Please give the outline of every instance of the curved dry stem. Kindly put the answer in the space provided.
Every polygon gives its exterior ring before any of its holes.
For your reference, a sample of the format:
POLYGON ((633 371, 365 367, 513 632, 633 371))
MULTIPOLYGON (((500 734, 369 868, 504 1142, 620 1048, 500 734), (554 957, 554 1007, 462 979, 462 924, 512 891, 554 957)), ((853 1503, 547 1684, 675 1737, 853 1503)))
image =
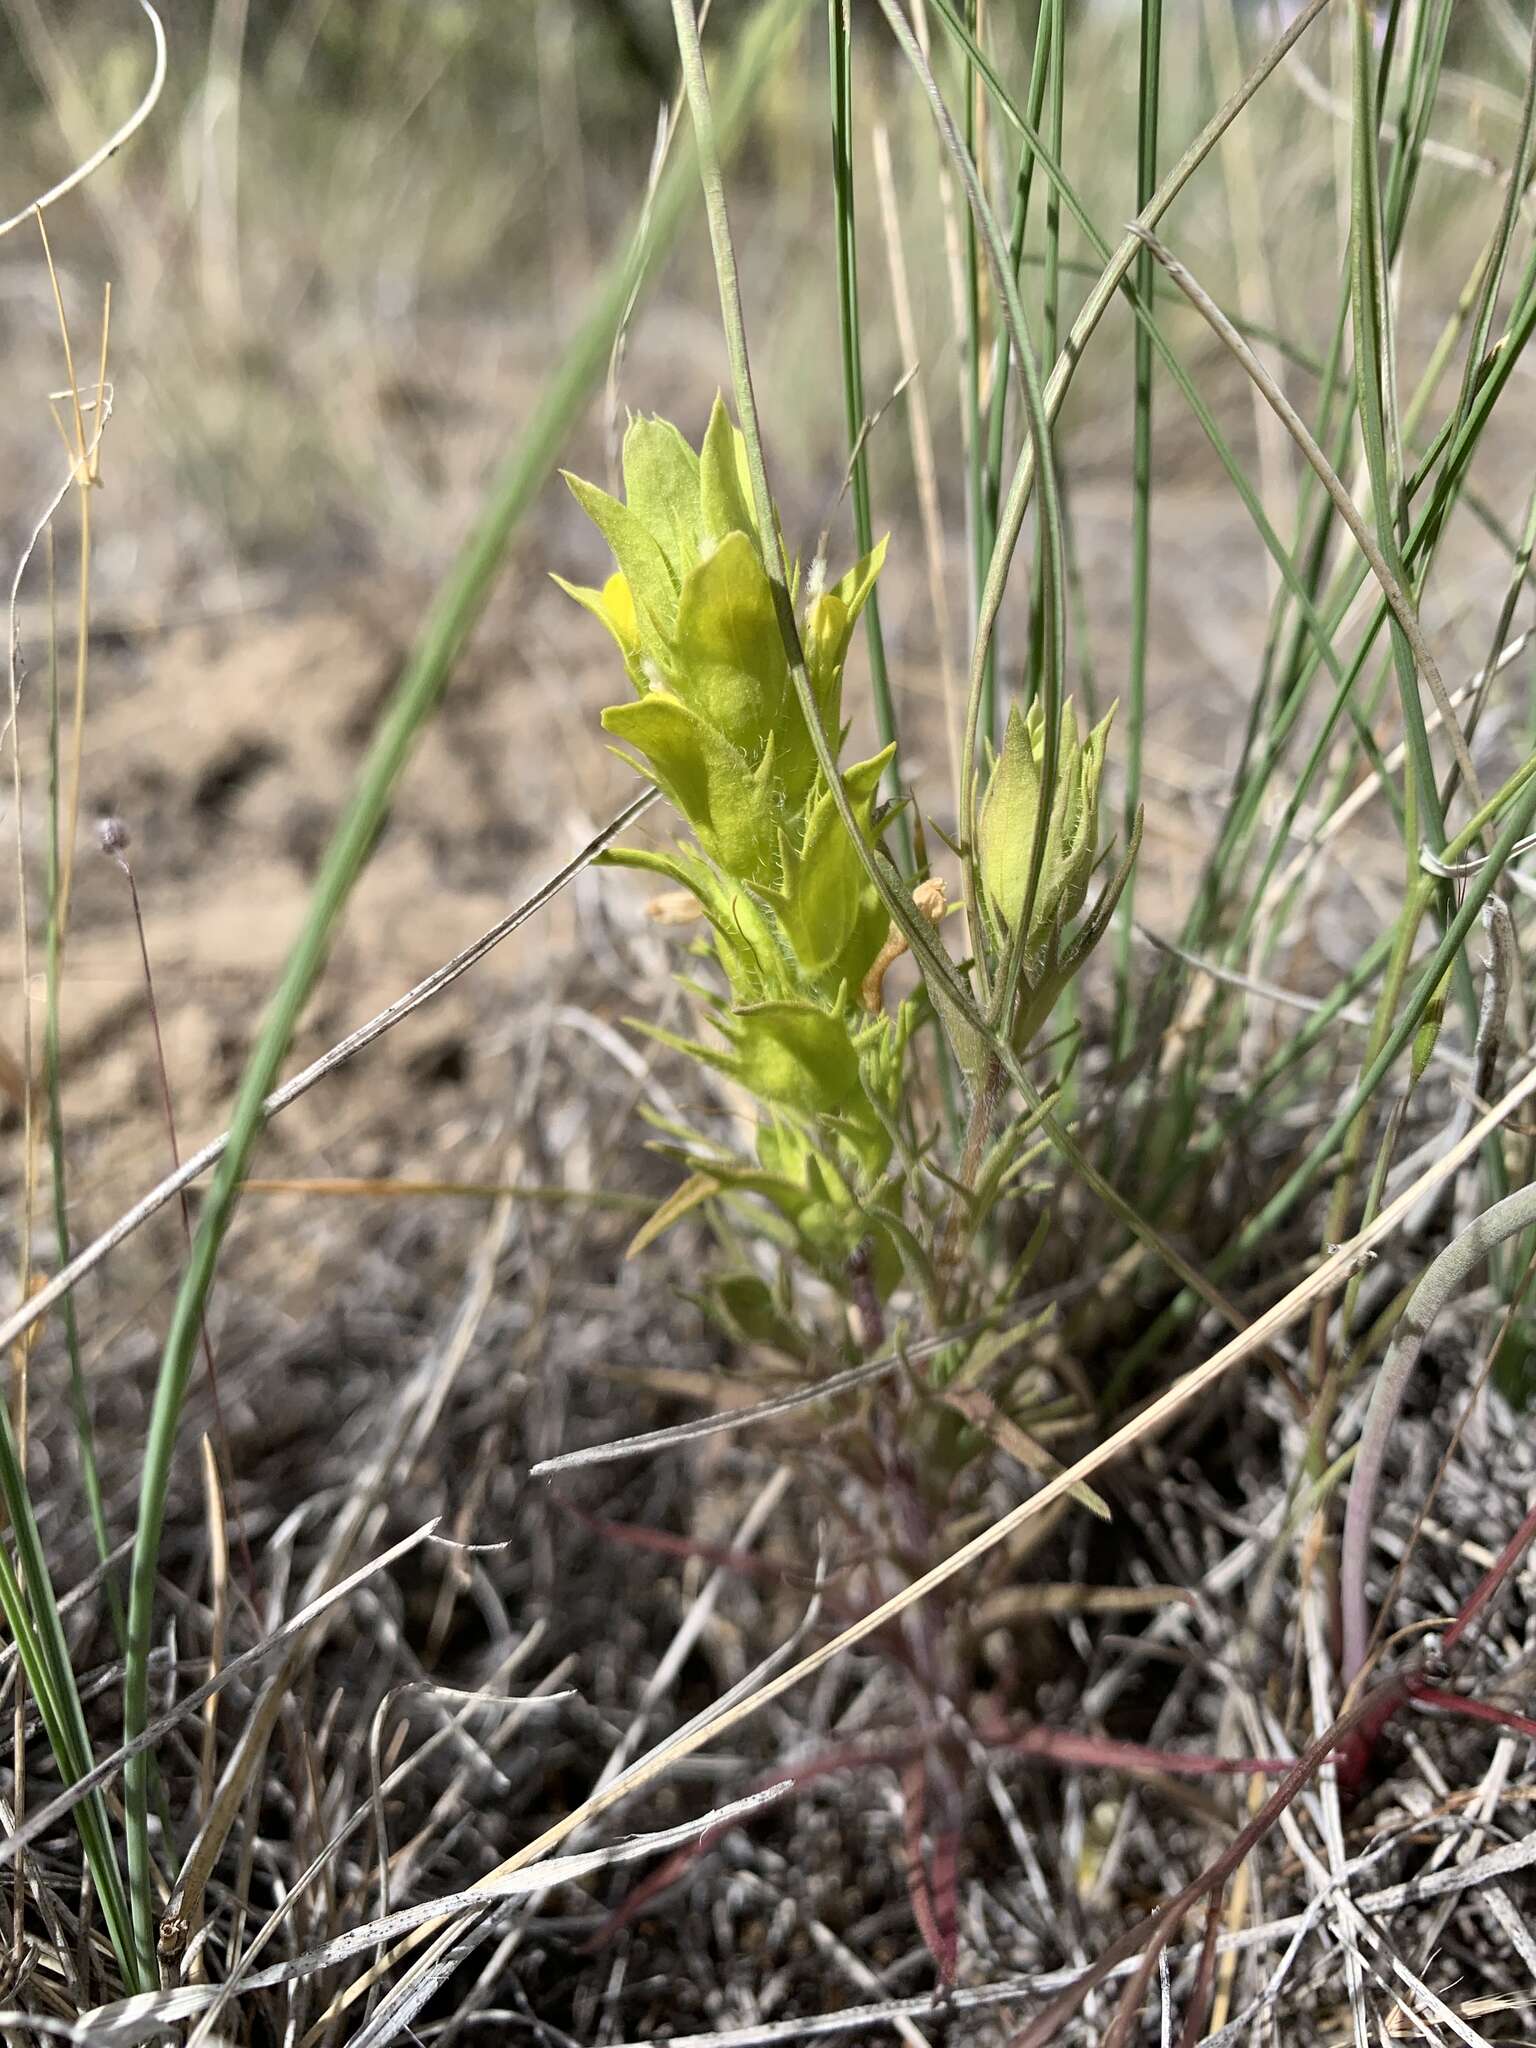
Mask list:
POLYGON ((149 117, 160 97, 167 73, 167 44, 163 23, 150 0, 137 0, 149 22, 155 43, 155 63, 151 80, 144 96, 133 112, 114 134, 56 185, 0 224, 0 238, 49 207, 81 185, 125 143, 149 117))
POLYGON ((1381 1479, 1392 1433, 1426 1340, 1440 1314, 1480 1264, 1509 1239, 1536 1225, 1536 1184, 1516 1191, 1484 1212, 1432 1262, 1410 1298, 1374 1388, 1361 1436, 1348 1498, 1341 1561, 1341 1597, 1344 1642, 1343 1677, 1349 1683, 1359 1674, 1368 1656, 1374 1632, 1366 1596, 1366 1574, 1381 1479))

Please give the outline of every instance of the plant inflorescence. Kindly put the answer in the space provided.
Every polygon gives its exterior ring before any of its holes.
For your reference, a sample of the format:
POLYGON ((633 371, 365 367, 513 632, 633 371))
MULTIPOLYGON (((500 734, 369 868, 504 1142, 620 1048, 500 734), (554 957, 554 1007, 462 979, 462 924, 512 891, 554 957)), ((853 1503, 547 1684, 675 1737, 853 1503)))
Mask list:
MULTIPOLYGON (((605 859, 653 874, 672 886, 661 914, 704 928, 691 950, 713 970, 685 981, 711 1036, 687 1040, 647 1023, 640 1028, 721 1076, 755 1105, 750 1152, 692 1130, 671 1130, 663 1141, 689 1175, 638 1236, 643 1245, 700 1203, 718 1203, 781 1256, 773 1284, 751 1263, 713 1291, 717 1312, 735 1334, 781 1332, 792 1325, 797 1277, 813 1275, 844 1295, 858 1342, 877 1334, 885 1300, 903 1286, 941 1322, 952 1285, 953 1242, 944 1225, 960 1204, 971 1243, 983 1244, 994 1205, 1016 1180, 1030 1147, 1019 1127, 980 1161, 948 1160, 919 1040, 935 1014, 925 986, 888 1002, 888 973, 908 947, 869 871, 872 860, 892 867, 886 839, 899 807, 880 800, 894 745, 837 772, 844 802, 831 789, 790 675, 800 651, 786 646, 752 493, 745 443, 718 398, 698 452, 666 421, 634 419, 623 440, 623 501, 572 477, 570 487, 611 548, 617 567, 600 589, 562 585, 606 626, 619 650, 634 696, 604 712, 603 727, 687 826, 688 840, 668 851, 614 850, 605 859)), ((1068 703, 1047 765, 1042 707, 1012 710, 979 807, 977 863, 988 944, 1001 956, 1016 939, 1022 993, 1010 1028, 1013 1049, 1025 1053, 1108 924, 1130 863, 1088 903, 1099 852, 1099 794, 1112 713, 1084 738, 1068 703)), ((842 682, 852 636, 886 559, 884 540, 834 582, 819 560, 789 583, 814 710, 838 757, 846 736, 842 682)), ((912 882, 911 904, 943 945, 946 885, 929 873, 912 882)), ((1011 1300, 1019 1272, 999 1291, 981 1254, 969 1259, 968 1299, 1011 1300)))

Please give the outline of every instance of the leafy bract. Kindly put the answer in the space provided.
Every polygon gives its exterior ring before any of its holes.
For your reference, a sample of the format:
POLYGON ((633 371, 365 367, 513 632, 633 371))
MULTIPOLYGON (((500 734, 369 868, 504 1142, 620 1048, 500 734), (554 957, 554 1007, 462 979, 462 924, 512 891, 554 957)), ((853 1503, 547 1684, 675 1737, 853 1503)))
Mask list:
POLYGON ((978 859, 987 906, 1006 935, 1027 919, 1022 956, 1023 981, 1035 992, 1052 982, 1060 991, 1059 967, 1070 958, 1074 973, 1084 954, 1064 944, 1064 934, 1083 908, 1097 856, 1099 789, 1113 708, 1083 742, 1070 700, 1061 719, 1050 808, 1037 858, 1041 806, 1045 798, 1043 713, 1038 702, 1022 715, 1016 705, 1009 714, 1002 751, 993 767, 978 820, 978 859))
POLYGON ((656 418, 635 418, 628 425, 622 449, 622 464, 627 508, 647 530, 664 557, 675 586, 680 585, 699 560, 701 549, 699 510, 700 460, 674 425, 656 418))
MULTIPOLYGON (((697 901, 708 931, 694 946, 714 959, 725 990, 693 989, 719 1033, 718 1044, 650 1033, 727 1077, 760 1105, 756 1158, 746 1162, 696 1138, 685 1153, 693 1175, 642 1231, 642 1242, 711 1197, 767 1201, 812 1261, 830 1271, 872 1241, 881 1273, 897 1272, 888 1229, 871 1210, 872 1193, 888 1163, 902 1084, 901 1033, 883 1012, 867 1017, 854 1000, 891 927, 865 862, 881 839, 877 792, 892 750, 841 772, 857 833, 851 835, 820 767, 793 678, 780 609, 753 506, 744 442, 717 399, 699 454, 665 421, 632 419, 624 438, 624 501, 572 478, 569 487, 607 540, 618 569, 600 589, 561 585, 601 621, 619 648, 636 695, 602 713, 605 729, 682 816, 691 841, 670 852, 638 851, 609 858, 663 876, 697 901)), ((828 733, 839 732, 843 670, 855 624, 884 563, 884 541, 807 606, 802 639, 812 695, 828 733)))

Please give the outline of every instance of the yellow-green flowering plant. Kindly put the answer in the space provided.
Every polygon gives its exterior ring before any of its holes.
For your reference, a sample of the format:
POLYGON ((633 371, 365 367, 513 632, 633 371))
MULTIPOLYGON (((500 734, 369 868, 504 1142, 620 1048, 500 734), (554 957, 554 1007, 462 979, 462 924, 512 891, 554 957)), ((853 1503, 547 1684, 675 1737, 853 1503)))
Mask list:
MULTIPOLYGON (((725 988, 694 986, 721 1039, 718 1045, 659 1036, 743 1087, 761 1107, 754 1158, 742 1160, 692 1133, 674 1134, 694 1176, 653 1223, 667 1224, 694 1201, 727 1188, 764 1197, 817 1268, 832 1273, 869 1242, 887 1279, 895 1270, 890 1230, 880 1214, 895 1190, 888 1177, 902 1086, 903 1052, 919 1006, 910 1000, 894 1016, 865 1006, 865 983, 888 938, 889 920, 823 778, 794 689, 750 496, 741 439, 718 400, 698 453, 667 422, 635 419, 623 443, 624 502, 572 477, 571 490, 606 538, 618 567, 600 590, 561 584, 604 623, 619 647, 635 695, 603 712, 604 728, 685 819, 694 841, 669 853, 629 850, 610 858, 661 875, 695 901, 710 931, 698 949, 716 962, 725 988)), ((824 725, 838 732, 844 663, 855 622, 882 567, 883 543, 832 586, 807 593, 803 626, 807 669, 824 725)), ((840 772, 859 830, 872 845, 885 824, 877 795, 890 750, 840 772)))
MULTIPOLYGON (((664 1144, 689 1175, 638 1234, 636 1249, 703 1200, 748 1197, 760 1230, 844 1294, 872 1289, 878 1303, 904 1278, 935 1308, 954 1303, 953 1275, 939 1246, 959 1198, 973 1224, 1017 1182, 1028 1155, 1016 1127, 984 1158, 971 1186, 956 1181, 916 1136, 914 1039, 931 1013, 923 989, 887 1009, 884 972, 904 948, 868 869, 894 811, 879 800, 891 749, 838 771, 861 846, 826 781, 795 689, 739 433, 718 398, 699 451, 663 420, 634 419, 623 440, 623 500, 571 476, 569 488, 607 541, 617 566, 600 589, 560 584, 603 623, 619 649, 633 695, 602 713, 605 730, 687 823, 689 837, 669 851, 626 849, 606 858, 666 880, 671 914, 701 919, 706 933, 692 948, 714 971, 686 982, 713 1031, 709 1041, 638 1027, 724 1076, 752 1097, 759 1113, 750 1154, 687 1129, 667 1129, 664 1144)), ((1083 916, 1098 852, 1099 792, 1110 719, 1082 739, 1070 705, 1061 723, 1053 778, 1041 772, 1045 725, 1038 708, 1011 717, 979 810, 977 862, 988 940, 1002 954, 1021 930, 1013 1044, 1026 1048, 1106 926, 1129 862, 1083 916)), ((837 581, 791 579, 807 674, 823 727, 841 753, 843 674, 852 632, 884 563, 883 541, 837 581)), ((738 1333, 778 1329, 778 1297, 738 1275, 714 1306, 738 1333)), ((944 913, 943 885, 926 879, 913 892, 916 911, 936 924, 944 913)))
MULTIPOLYGON (((893 750, 841 767, 843 673, 853 630, 884 563, 883 541, 836 582, 787 576, 810 691, 846 801, 836 800, 806 721, 772 572, 784 560, 780 533, 764 534, 755 516, 744 445, 718 398, 700 450, 661 420, 633 420, 623 441, 623 502, 573 477, 570 488, 609 543, 617 567, 600 589, 562 585, 603 623, 619 649, 633 694, 602 714, 614 743, 680 814, 688 833, 673 849, 613 851, 606 858, 663 879, 667 921, 699 921, 705 974, 684 979, 707 1023, 698 1040, 638 1026, 744 1090, 757 1108, 752 1149, 737 1150, 685 1128, 667 1128, 663 1144, 687 1175, 633 1240, 636 1251, 701 1202, 713 1202, 722 1238, 757 1242, 695 1297, 734 1341, 771 1350, 812 1376, 826 1351, 800 1317, 800 1277, 815 1273, 844 1305, 851 1358, 879 1344, 893 1293, 904 1281, 935 1337, 907 1388, 876 1388, 837 1439, 847 1510, 865 1541, 905 1568, 949 1539, 960 1479, 990 1442, 1037 1462, 1033 1423, 1060 1420, 1076 1401, 1025 1341, 1036 1321, 1017 1312, 1022 1280, 1043 1244, 1044 1211, 1013 1241, 991 1219, 1022 1192, 1039 1137, 1039 1116, 1027 1112, 994 1137, 998 1049, 1025 1050, 1106 925, 1130 862, 1086 910, 1098 855, 1099 796, 1110 718, 1083 739, 1067 705, 1047 774, 1043 713, 1013 714, 987 776, 971 852, 983 943, 1010 993, 1006 1026, 977 1061, 957 1060, 975 1092, 966 1133, 946 1167, 930 1084, 915 1055, 920 1027, 958 1009, 919 990, 888 1007, 885 974, 907 945, 870 870, 892 815, 878 793, 893 750)), ((967 1696, 967 1620, 960 1610, 927 1623, 914 1677, 952 1702, 967 1696)), ((907 1873, 920 1923, 945 1978, 953 1972, 953 1941, 943 1932, 945 1883, 919 1854, 907 1873)), ((959 1814, 963 1761, 923 1745, 919 1806, 959 1814)), ((910 890, 914 913, 936 927, 945 913, 943 885, 924 877, 910 890)))
POLYGON ((1026 994, 1017 1013, 1014 1042, 1022 1048, 1031 1042, 1108 926, 1135 859, 1135 843, 1088 916, 1075 930, 1098 858, 1099 792, 1114 706, 1083 741, 1070 699, 1060 720, 1055 777, 1038 862, 1035 851, 1043 796, 1044 713, 1038 700, 1023 714, 1015 704, 1008 717, 1002 751, 994 763, 978 818, 977 835, 983 906, 1003 944, 1028 920, 1022 936, 1021 974, 1026 994))

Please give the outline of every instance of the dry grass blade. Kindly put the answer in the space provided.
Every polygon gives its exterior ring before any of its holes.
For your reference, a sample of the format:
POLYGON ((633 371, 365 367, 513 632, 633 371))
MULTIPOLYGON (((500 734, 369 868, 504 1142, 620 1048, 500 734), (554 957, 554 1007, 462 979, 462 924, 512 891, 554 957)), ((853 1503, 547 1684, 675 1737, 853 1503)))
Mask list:
MULTIPOLYGON (((1318 1772, 1316 1801, 1327 1862, 1313 1858, 1307 1863, 1320 1901, 1326 1897, 1334 1918, 1344 1962, 1344 1980, 1356 2048, 1370 2048, 1370 2023, 1365 2001, 1363 1964, 1351 1919, 1351 1906, 1346 1887, 1347 1860, 1336 1767, 1330 1760, 1318 1772)), ((1323 1526, 1316 1517, 1303 1545, 1302 1633, 1314 1736, 1324 1734, 1332 1717, 1332 1674, 1325 1644, 1320 1578, 1323 1526)))
POLYGON ((1071 1583, 1005 1587, 976 1603, 972 1622, 976 1632, 1034 1617, 1085 1614, 1124 1614, 1154 1611, 1174 1605, 1193 1606, 1193 1597, 1186 1589, 1174 1585, 1084 1586, 1071 1583))
MULTIPOLYGON (((498 1262, 505 1248, 514 1209, 504 1196, 497 1201, 472 1255, 459 1309, 441 1349, 424 1360, 376 1457, 365 1467, 335 1519, 326 1549, 310 1576, 305 1590, 318 1599, 343 1572, 378 1514, 387 1495, 412 1470, 466 1361, 494 1291, 498 1262)), ((264 1760, 267 1745, 303 1663, 318 1647, 310 1634, 298 1633, 247 1714, 207 1815, 185 1857, 172 1892, 170 1913, 190 1935, 200 1926, 205 1892, 220 1852, 264 1760)), ((327 1626, 324 1613, 316 1621, 316 1630, 327 1626)))
POLYGON ((293 1195, 314 1198, 366 1199, 441 1198, 479 1201, 505 1197, 518 1202, 546 1205, 567 1204, 622 1211, 648 1210, 653 1206, 647 1197, 598 1188, 568 1187, 556 1184, 481 1182, 374 1177, 333 1176, 309 1178, 247 1178, 240 1183, 243 1195, 293 1195))
MULTIPOLYGON (((1185 948, 1138 922, 1137 933, 1157 950, 1191 968, 1195 972, 1264 1001, 1314 1015, 1329 1007, 1323 999, 1307 996, 1260 977, 1246 974, 1185 948)), ((1474 1073, 1474 1062, 1462 1053, 1436 1042, 1430 1058, 1468 1080, 1474 1073)), ((1374 1022, 1370 1014, 1359 1006, 1344 1004, 1331 1012, 1338 1021, 1369 1030, 1374 1022)))
MULTIPOLYGON (((856 2033, 933 2013, 932 1995, 928 1994, 831 2012, 672 2038, 669 2048, 777 2048, 777 2044, 856 2033)), ((1205 2048, 1232 2048, 1253 2038, 1255 2025, 1274 2002, 1297 1955, 1325 1909, 1326 1895, 1313 1899, 1305 1912, 1217 1936, 1217 1956, 1236 1955, 1285 1942, 1286 1948, 1261 1996, 1209 2038, 1205 2048)), ((1536 1864, 1535 1834, 1479 1859, 1417 1883, 1395 1885, 1358 1896, 1358 1911, 1379 1919, 1434 1897, 1450 1896, 1487 1885, 1536 1864)), ((1078 1972, 1063 1968, 985 1986, 957 1988, 945 2001, 945 2012, 961 2015, 1051 1995, 1069 1985, 1078 1972)), ((1137 1965, 1129 1959, 1110 1968, 1104 1981, 1114 1982, 1129 1976, 1137 1965)), ((1175 1966, 1195 1960, 1200 1944, 1169 1952, 1175 1966)), ((1351 1865, 1346 1875, 1353 1875, 1369 1856, 1351 1865)), ((618 2048, 650 2048, 634 2040, 618 2048)))
MULTIPOLYGON (((245 1977, 316 1879, 329 1872, 336 1854, 367 1818, 371 1807, 365 1802, 323 1843, 297 1881, 244 1948, 190 2038, 187 2048, 209 2048, 223 2038, 214 2031, 223 2008, 243 1989, 245 1977)), ((389 1793, 404 1783, 439 1746, 451 1742, 470 1715, 479 1709, 480 1699, 474 1698, 393 1769, 383 1787, 389 1793)), ((498 1688, 534 1653, 545 1631, 538 1622, 514 1646, 492 1677, 498 1688)), ((553 1695, 564 1670, 560 1666, 519 1703, 499 1690, 494 1696, 497 1705, 514 1705, 514 1719, 553 1695)), ((192 1957, 190 1949, 182 1971, 185 1980, 192 1957)), ((193 1975, 197 1982, 207 1975, 194 1966, 193 1975)))
POLYGON ((53 1826, 94 1789, 111 1780, 133 1756, 152 1748, 164 1735, 196 1715, 236 1677, 262 1664, 365 1582, 391 1566, 434 1535, 436 1520, 422 1525, 331 1588, 305 1604, 295 1615, 256 1644, 225 1662, 221 1668, 133 1739, 98 1761, 87 1775, 30 1815, 20 1827, 0 1841, 0 1868, 7 1866, 30 1843, 53 1826))
POLYGON ((958 1342, 992 1327, 1005 1329, 1038 1314, 1055 1296, 1033 1299, 1018 1305, 1008 1319, 980 1318, 936 1336, 912 1342, 812 1383, 752 1404, 692 1421, 558 1454, 531 1466, 531 1476, 550 1477, 562 1472, 653 1453, 776 1418, 872 1384, 906 1366, 926 1362, 958 1342))
POLYGON ((1190 6, 1069 0, 758 0, 701 41, 710 0, 536 0, 521 43, 470 10, 298 0, 272 39, 247 0, 216 0, 200 78, 171 76, 155 0, 106 9, 105 42, 38 0, 6 0, 25 67, 13 220, 16 385, 58 391, 9 452, 24 489, 10 608, 11 1012, 0 1019, 0 1105, 18 1130, 2 1459, 0 1706, 14 1721, 14 1785, 0 1787, 0 2039, 463 2048, 478 2037, 742 2048, 870 2037, 1233 2048, 1512 2036, 1536 1971, 1517 1896, 1536 1877, 1536 1726, 1519 1695, 1536 1640, 1536 1449, 1502 1411, 1536 1389, 1529 1241, 1469 1276, 1399 1419, 1367 1408, 1399 1393, 1417 1280, 1470 1217, 1535 1216, 1536 1068, 1520 964, 1536 941, 1536 757, 1525 703, 1536 513, 1515 395, 1536 351, 1536 31, 1512 0, 1190 6), (94 798, 119 800, 156 864, 146 907, 167 1027, 140 1031, 130 931, 74 845, 94 798), (121 271, 113 352, 141 370, 115 491, 100 493, 108 350, 56 338, 106 253, 121 271), (217 1297, 237 1469, 188 1362, 235 1203, 251 1196, 217 1297), (648 784, 578 852, 603 661, 601 726, 648 784), (643 918, 587 876, 550 944, 529 921, 593 861, 619 859, 672 885, 643 918), (613 493, 579 492, 615 562, 599 571, 545 487, 583 445, 613 493), (703 179, 726 346, 697 261, 661 267, 703 179), (132 1626, 110 1643, 112 1537, 138 1491, 132 1626), (534 419, 482 500, 494 419, 540 386, 534 419), (1415 1498, 1365 1533, 1386 1430, 1415 1498), (184 1163, 154 1147, 154 1082, 196 1139, 232 1127, 184 1163), (100 1440, 94 1488, 56 1397, 65 1363, 100 1440), (163 1330, 177 1201, 192 1185, 192 1259, 163 1330), (547 191, 476 175, 525 134, 547 191), (1325 119, 1274 84, 1306 55, 1329 86, 1325 119), (864 401, 901 368, 898 449, 864 401), (408 795, 393 780, 440 701, 442 720, 408 795), (543 589, 544 566, 576 571, 584 622, 543 589), (725 141, 753 117, 758 143, 726 188, 725 141), (163 523, 162 442, 190 487, 163 523), (261 279, 268 347, 236 350, 261 279), (1163 244, 1178 208, 1203 284, 1163 244), (517 276, 511 328, 479 295, 517 276), (242 1512, 257 1565, 229 1577, 242 1512), (408 613, 451 554, 420 635, 408 613))
MULTIPOLYGON (((685 1846, 703 1834, 754 1814, 790 1791, 789 1781, 763 1789, 696 1818, 664 1830, 623 1838, 611 1845, 550 1861, 537 1870, 507 1873, 488 1891, 485 1884, 401 1909, 346 1932, 315 1949, 250 1975, 241 1988, 256 1993, 314 1976, 365 1954, 380 1941, 392 1939, 424 1924, 484 1909, 488 1901, 516 1898, 557 1885, 576 1882, 612 1866, 648 1858, 685 1846)), ((143 1994, 83 2016, 76 2040, 120 2044, 150 2039, 172 2025, 197 2017, 221 1994, 218 1985, 190 1985, 164 1992, 143 1994)))
POLYGON ((1366 1664, 1372 1642, 1389 1620, 1384 1611, 1371 1625, 1365 1586, 1379 1487, 1397 1416, 1432 1326, 1474 1269, 1508 1240, 1536 1225, 1536 1187, 1527 1186, 1495 1203, 1443 1249, 1418 1282, 1394 1334, 1392 1346, 1376 1380, 1355 1463, 1346 1518, 1341 1564, 1345 1678, 1352 1682, 1366 1664))
MULTIPOLYGON (((229 1557, 228 1530, 217 1458, 210 1438, 205 1434, 200 1442, 209 1534, 210 1607, 209 1680, 217 1679, 223 1667, 226 1650, 229 1598, 229 1557)), ((216 1694, 206 1704, 199 1776, 199 1810, 205 1816, 212 1797, 216 1769, 218 1713, 216 1694)))

